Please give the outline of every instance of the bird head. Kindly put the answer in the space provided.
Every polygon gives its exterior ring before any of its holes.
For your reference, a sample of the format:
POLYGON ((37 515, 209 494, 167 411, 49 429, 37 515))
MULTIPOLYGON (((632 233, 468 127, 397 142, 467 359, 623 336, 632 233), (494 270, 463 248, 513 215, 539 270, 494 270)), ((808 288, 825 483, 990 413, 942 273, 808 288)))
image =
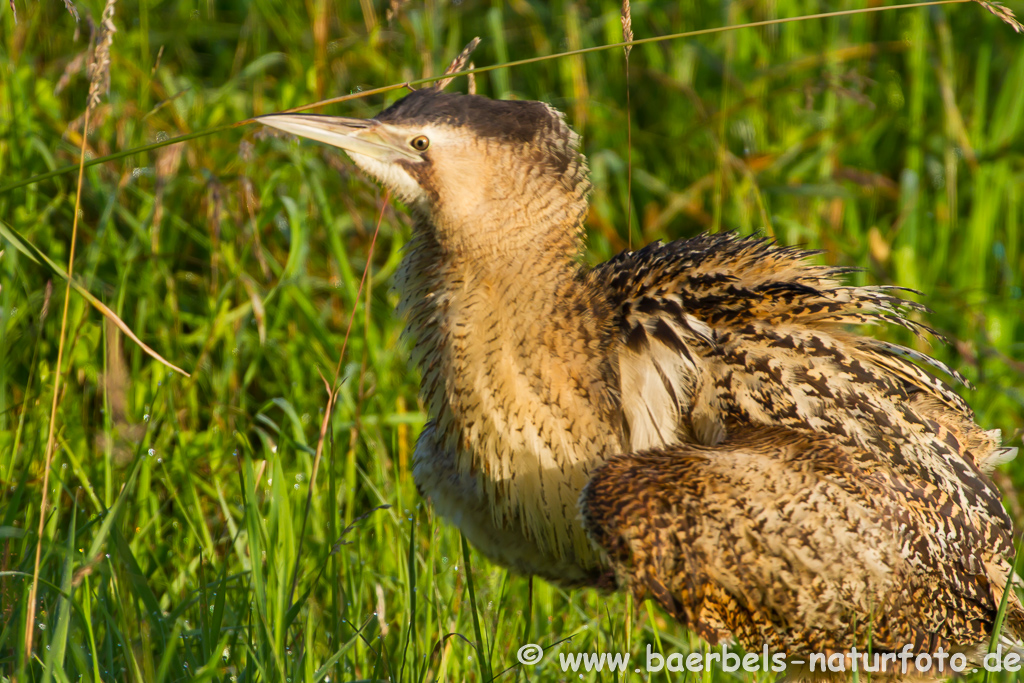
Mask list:
POLYGON ((589 185, 585 160, 578 148, 578 138, 557 110, 541 102, 493 100, 482 96, 445 93, 429 87, 411 93, 369 120, 305 114, 279 114, 260 117, 260 122, 286 132, 332 145, 345 151, 360 168, 388 188, 417 213, 424 215, 447 247, 479 246, 482 239, 498 245, 535 239, 528 227, 562 225, 580 226, 586 207, 589 185))

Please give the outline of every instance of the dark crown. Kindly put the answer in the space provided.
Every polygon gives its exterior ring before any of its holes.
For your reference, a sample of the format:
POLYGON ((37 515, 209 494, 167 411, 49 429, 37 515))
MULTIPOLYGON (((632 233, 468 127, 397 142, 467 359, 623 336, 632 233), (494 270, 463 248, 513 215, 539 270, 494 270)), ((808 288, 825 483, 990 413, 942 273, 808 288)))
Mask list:
POLYGON ((539 134, 562 134, 565 126, 557 112, 541 102, 531 101, 495 100, 482 96, 440 92, 429 87, 413 92, 389 107, 375 117, 379 121, 394 124, 407 124, 418 125, 436 123, 457 127, 467 127, 480 136, 496 138, 506 141, 524 143, 536 140, 539 134))

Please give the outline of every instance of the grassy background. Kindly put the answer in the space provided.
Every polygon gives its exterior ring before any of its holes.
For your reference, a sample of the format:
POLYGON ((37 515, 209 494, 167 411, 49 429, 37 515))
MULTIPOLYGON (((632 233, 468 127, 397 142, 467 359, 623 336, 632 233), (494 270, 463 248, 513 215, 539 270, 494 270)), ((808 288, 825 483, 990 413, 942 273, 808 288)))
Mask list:
MULTIPOLYGON (((86 169, 75 271, 86 287, 120 315, 143 340, 193 375, 186 380, 154 362, 73 294, 43 547, 33 653, 24 652, 24 637, 65 284, 1 239, 0 270, 0 679, 94 681, 478 680, 513 667, 523 642, 553 646, 540 666, 509 670, 500 680, 614 680, 612 675, 561 673, 555 652, 586 651, 691 651, 701 644, 654 609, 590 591, 568 592, 513 576, 473 554, 471 574, 457 535, 418 498, 407 465, 424 417, 388 286, 408 234, 408 217, 334 149, 272 137, 252 125, 86 169), (313 462, 327 394, 321 375, 332 377, 366 262, 371 272, 343 360, 341 389, 315 482, 313 462), (370 240, 381 212, 380 233, 371 257, 370 240), (474 603, 484 648, 476 649, 474 603)), ((688 236, 710 229, 768 230, 784 242, 821 247, 824 262, 864 267, 859 283, 897 283, 924 291, 936 328, 959 342, 933 350, 978 385, 968 396, 984 426, 1001 428, 1010 446, 1019 444, 1024 421, 1024 62, 1023 39, 975 4, 966 4, 795 23, 639 46, 630 55, 634 243, 688 236)), ((384 1, 120 2, 116 6, 109 89, 95 113, 86 150, 95 157, 336 95, 437 74, 471 37, 484 38, 473 59, 480 66, 621 40, 618 2, 408 2, 389 19, 384 1)), ((77 161, 88 82, 81 57, 103 3, 78 1, 79 25, 59 1, 16 1, 17 25, 6 2, 0 10, 0 186, 77 161)), ((596 183, 590 225, 592 260, 604 259, 627 244, 626 89, 623 53, 613 50, 487 73, 476 80, 485 95, 542 99, 564 110, 582 137, 596 183)), ((863 0, 713 2, 633 2, 636 38, 864 6, 863 0)), ((74 173, 0 193, 0 220, 66 268, 75 198, 74 173)), ((1019 520, 1024 460, 999 472, 1008 507, 1019 520)), ((331 113, 368 117, 398 92, 328 107, 331 113)), ((733 680, 719 671, 689 680, 733 680)))

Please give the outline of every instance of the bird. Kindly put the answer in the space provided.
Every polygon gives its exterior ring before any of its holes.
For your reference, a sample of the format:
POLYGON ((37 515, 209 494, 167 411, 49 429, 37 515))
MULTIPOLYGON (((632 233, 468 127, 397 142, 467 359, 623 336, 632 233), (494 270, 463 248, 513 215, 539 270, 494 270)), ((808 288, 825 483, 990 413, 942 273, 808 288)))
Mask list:
POLYGON ((1005 642, 1018 645, 1024 630, 1024 608, 1012 588, 1013 524, 988 473, 1017 452, 1002 445, 1000 431, 980 428, 970 407, 937 373, 965 382, 959 373, 920 351, 866 335, 870 326, 896 325, 922 336, 936 333, 918 319, 927 310, 894 286, 855 286, 846 280, 852 269, 815 263, 817 252, 783 246, 764 236, 719 232, 628 250, 592 268, 582 258, 591 185, 579 138, 556 108, 538 101, 496 99, 426 87, 409 93, 371 119, 278 113, 257 119, 272 128, 334 146, 401 200, 413 216, 413 233, 395 280, 429 419, 416 442, 412 471, 419 492, 485 556, 510 570, 567 586, 630 591, 639 600, 650 599, 710 643, 738 643, 751 652, 834 653, 869 647, 878 652, 963 652, 975 662, 988 646, 1006 594, 1005 642))

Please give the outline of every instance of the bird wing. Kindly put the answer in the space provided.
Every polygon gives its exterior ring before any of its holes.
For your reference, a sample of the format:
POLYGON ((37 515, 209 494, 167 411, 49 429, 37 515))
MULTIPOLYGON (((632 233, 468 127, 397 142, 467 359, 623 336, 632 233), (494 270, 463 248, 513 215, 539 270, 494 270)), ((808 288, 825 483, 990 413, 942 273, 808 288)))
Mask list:
POLYGON ((902 476, 940 490, 965 511, 973 525, 988 534, 989 548, 1012 553, 1012 524, 1001 504, 999 492, 980 468, 1007 454, 993 437, 976 426, 969 406, 948 386, 918 364, 939 370, 964 382, 959 374, 919 351, 853 333, 852 325, 896 324, 920 335, 933 331, 908 316, 925 308, 897 297, 892 287, 853 287, 842 280, 851 269, 809 264, 810 251, 779 247, 769 240, 722 233, 664 244, 655 243, 635 252, 624 252, 589 274, 608 294, 622 343, 619 355, 621 406, 630 430, 629 448, 640 451, 688 442, 713 446, 728 438, 730 431, 744 426, 779 427, 828 436, 837 443, 882 455, 902 476))
MULTIPOLYGON (((659 450, 616 456, 595 473, 580 497, 584 523, 592 539, 604 549, 620 581, 631 586, 638 598, 653 597, 673 616, 713 643, 734 637, 749 649, 760 650, 764 643, 777 652, 830 652, 871 643, 875 650, 898 649, 909 643, 922 650, 987 641, 1010 567, 961 508, 939 489, 903 476, 877 453, 837 444, 829 437, 776 428, 750 428, 733 433, 719 446, 682 444, 659 450)), ((1024 612, 1014 596, 1007 621, 1019 637, 1024 612)))

